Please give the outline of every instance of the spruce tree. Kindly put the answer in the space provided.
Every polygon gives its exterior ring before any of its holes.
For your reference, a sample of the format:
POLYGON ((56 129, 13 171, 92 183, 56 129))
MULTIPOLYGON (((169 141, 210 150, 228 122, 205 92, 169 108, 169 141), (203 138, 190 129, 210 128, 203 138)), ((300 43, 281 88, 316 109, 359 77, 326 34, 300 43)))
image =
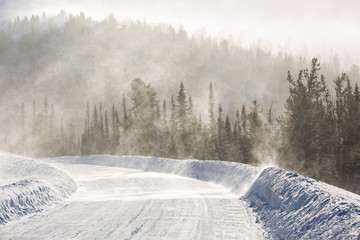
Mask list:
POLYGON ((129 127, 128 118, 128 111, 127 109, 125 96, 123 93, 122 101, 122 105, 123 119, 123 124, 124 132, 128 131, 129 127))
POLYGON ((161 143, 161 138, 159 128, 155 122, 156 117, 157 107, 159 103, 156 91, 152 88, 150 84, 146 84, 143 80, 137 78, 132 81, 131 86, 131 90, 128 95, 131 101, 133 106, 131 110, 133 118, 133 130, 135 134, 132 134, 129 141, 133 144, 133 148, 138 154, 149 155, 159 154, 161 147, 159 143, 161 143))
POLYGON ((226 140, 225 137, 224 122, 222 117, 223 113, 222 107, 220 103, 218 109, 217 132, 217 136, 215 142, 215 153, 216 159, 221 160, 225 160, 226 155, 225 154, 225 149, 226 143, 225 145, 226 140))
POLYGON ((167 126, 167 111, 166 102, 167 101, 163 100, 163 124, 166 129, 167 126))
POLYGON ((209 115, 210 123, 209 125, 210 131, 214 132, 215 130, 215 122, 214 109, 215 101, 214 103, 213 87, 211 83, 210 82, 209 91, 209 115))
POLYGON ((104 120, 105 124, 104 135, 104 145, 105 143, 104 152, 106 154, 110 154, 111 145, 110 132, 109 121, 107 112, 105 109, 104 120))
POLYGON ((177 101, 176 111, 177 129, 178 148, 180 147, 180 151, 178 153, 181 158, 192 156, 191 155, 190 135, 188 125, 189 119, 188 112, 189 108, 188 107, 188 103, 186 99, 186 95, 184 85, 182 81, 180 84, 180 88, 176 99, 177 101))

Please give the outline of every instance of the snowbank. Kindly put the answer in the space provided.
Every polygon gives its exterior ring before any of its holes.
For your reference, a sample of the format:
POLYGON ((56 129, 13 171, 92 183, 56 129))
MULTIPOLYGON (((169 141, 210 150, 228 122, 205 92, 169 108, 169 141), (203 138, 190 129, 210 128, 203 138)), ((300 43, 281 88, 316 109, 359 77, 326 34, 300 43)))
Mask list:
POLYGON ((251 208, 255 211, 265 227, 274 239, 360 239, 360 196, 321 182, 274 167, 262 169, 239 163, 212 161, 182 160, 176 160, 153 157, 126 156, 122 157, 110 156, 89 156, 87 157, 68 157, 49 159, 49 161, 84 164, 91 164, 132 168, 149 171, 174 174, 206 181, 210 181, 230 188, 250 204, 251 208))
POLYGON ((243 198, 249 201, 250 205, 260 218, 265 226, 272 234, 274 239, 360 239, 360 196, 327 184, 301 175, 276 168, 265 168, 243 198))
POLYGON ((262 170, 259 168, 244 164, 231 162, 202 160, 179 160, 167 159, 156 157, 134 156, 102 156, 64 157, 49 159, 45 161, 67 163, 100 165, 139 169, 139 170, 155 172, 173 174, 186 177, 194 178, 200 180, 213 182, 224 186, 230 189, 236 194, 243 195, 250 187, 262 170))
POLYGON ((44 208, 60 202, 76 190, 76 185, 74 181, 69 178, 66 174, 48 165, 35 160, 30 159, 6 153, 0 152, 0 225, 25 215, 43 210, 44 208))

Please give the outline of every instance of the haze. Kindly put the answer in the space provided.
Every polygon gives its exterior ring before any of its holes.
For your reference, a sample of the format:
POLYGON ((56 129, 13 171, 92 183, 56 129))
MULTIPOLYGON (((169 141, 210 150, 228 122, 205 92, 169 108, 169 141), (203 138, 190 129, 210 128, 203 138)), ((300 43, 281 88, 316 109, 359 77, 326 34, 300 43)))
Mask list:
POLYGON ((343 65, 346 69, 353 63, 359 64, 360 60, 360 50, 358 46, 360 39, 360 16, 358 12, 360 8, 360 2, 355 0, 344 1, 306 0, 288 1, 284 0, 266 1, 262 0, 246 1, 226 0, 222 1, 206 0, 187 1, 163 0, 150 1, 141 0, 125 1, 105 0, 101 2, 80 0, 74 1, 66 0, 56 1, 36 0, 32 1, 22 0, 6 0, 0 2, 0 20, 12 19, 17 16, 47 13, 57 14, 62 9, 69 13, 77 14, 81 11, 97 20, 105 19, 111 12, 119 20, 128 18, 145 20, 150 23, 156 23, 163 22, 170 23, 177 27, 182 26, 190 33, 202 32, 216 37, 232 39, 235 43, 245 46, 259 46, 274 51, 291 52, 296 55, 327 58, 337 55, 343 60, 343 65))

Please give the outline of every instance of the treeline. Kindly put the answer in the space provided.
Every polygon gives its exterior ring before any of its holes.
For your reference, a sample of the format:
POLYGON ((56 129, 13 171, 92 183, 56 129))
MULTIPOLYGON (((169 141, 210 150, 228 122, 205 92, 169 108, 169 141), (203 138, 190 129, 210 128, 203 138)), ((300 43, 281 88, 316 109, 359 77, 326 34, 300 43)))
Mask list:
POLYGON ((259 103, 255 100, 248 114, 244 106, 242 106, 241 112, 237 112, 232 121, 229 116, 223 112, 221 104, 215 106, 212 84, 209 88, 209 107, 208 111, 209 121, 203 122, 202 117, 194 112, 193 107, 192 97, 187 95, 184 85, 181 81, 179 92, 168 100, 160 101, 154 88, 137 77, 131 84, 131 90, 127 95, 130 100, 130 109, 127 105, 125 95, 122 102, 121 117, 113 105, 110 121, 107 112, 99 111, 95 104, 92 113, 87 106, 81 150, 83 155, 94 154, 121 154, 158 156, 182 159, 194 158, 199 159, 209 159, 224 160, 255 164, 260 162, 253 150, 261 147, 265 151, 270 149, 265 141, 273 137, 271 128, 273 123, 271 109, 269 113, 269 120, 263 123, 260 116, 259 103))
POLYGON ((200 115, 196 114, 193 109, 192 97, 187 95, 182 81, 177 95, 168 100, 160 101, 154 88, 137 77, 131 84, 131 91, 127 94, 127 98, 123 96, 120 115, 114 104, 109 117, 108 111, 102 109, 102 104, 94 105, 92 112, 87 104, 81 144, 81 151, 82 155, 95 154, 120 154, 160 156, 183 159, 188 158, 225 160, 249 163, 257 163, 256 157, 252 153, 253 146, 261 144, 265 129, 270 130, 270 124, 263 125, 259 115, 260 111, 258 102, 254 101, 250 113, 246 112, 245 106, 242 107, 241 113, 237 112, 236 116, 232 122, 228 115, 223 113, 221 103, 216 108, 212 85, 209 86, 209 122, 203 122, 200 115), (130 99, 130 104, 127 105, 126 99, 130 99))
POLYGON ((23 104, 20 116, 23 135, 16 147, 23 152, 45 157, 68 155, 111 154, 134 155, 147 155, 183 159, 194 158, 232 161, 257 165, 271 162, 287 169, 297 171, 312 177, 360 193, 358 184, 360 177, 360 95, 357 83, 353 86, 346 72, 334 80, 334 97, 326 84, 325 77, 319 74, 320 66, 316 59, 312 59, 311 69, 301 70, 296 79, 288 71, 289 95, 285 105, 285 116, 274 117, 272 106, 266 111, 260 107, 259 101, 254 100, 248 110, 243 104, 234 116, 223 111, 222 105, 215 102, 213 85, 209 84, 208 95, 208 109, 199 113, 194 112, 192 97, 188 95, 182 81, 176 94, 167 99, 160 101, 156 91, 151 85, 138 78, 133 80, 128 94, 122 96, 122 104, 119 108, 113 104, 110 110, 104 109, 102 103, 95 104, 91 107, 88 103, 84 111, 84 122, 80 128, 68 123, 66 127, 55 116, 54 107, 44 98, 42 109, 38 111, 34 102, 32 108, 31 134, 27 134, 25 124, 26 115, 23 104), (205 116, 206 120, 201 119, 205 116))
POLYGON ((30 117, 26 114, 24 104, 21 105, 20 124, 22 130, 20 140, 9 147, 14 151, 41 157, 47 157, 69 155, 111 154, 150 155, 183 159, 188 158, 226 160, 254 164, 259 162, 252 150, 259 146, 263 147, 265 134, 269 138, 273 121, 270 109, 268 122, 264 125, 261 119, 261 110, 257 101, 253 101, 249 114, 243 104, 241 112, 237 111, 236 116, 232 119, 224 113, 221 104, 215 105, 212 83, 209 87, 208 110, 205 115, 209 115, 209 121, 202 122, 202 113, 197 115, 194 110, 191 96, 187 96, 183 82, 181 82, 178 93, 167 100, 160 101, 154 88, 139 78, 132 81, 130 91, 127 96, 123 95, 121 110, 113 104, 110 111, 104 109, 101 102, 90 107, 89 102, 85 110, 83 128, 77 127, 71 123, 64 126, 63 120, 56 117, 53 104, 50 105, 46 96, 38 110, 35 100, 32 104, 32 116, 30 117), (130 104, 126 102, 130 99, 130 104))

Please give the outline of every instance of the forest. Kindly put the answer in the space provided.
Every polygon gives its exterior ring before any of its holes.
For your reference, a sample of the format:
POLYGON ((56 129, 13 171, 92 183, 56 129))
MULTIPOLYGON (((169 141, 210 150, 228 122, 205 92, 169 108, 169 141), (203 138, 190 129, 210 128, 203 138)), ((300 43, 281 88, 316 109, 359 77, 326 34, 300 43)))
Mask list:
POLYGON ((191 37, 182 29, 176 30, 166 24, 153 26, 141 21, 126 21, 119 29, 117 20, 111 16, 102 22, 93 21, 82 14, 64 19, 63 27, 57 26, 59 19, 65 18, 62 13, 54 18, 33 16, 30 20, 17 18, 12 22, 7 22, 0 34, 0 99, 1 111, 8 114, 1 114, 2 150, 38 157, 50 157, 70 155, 108 154, 125 155, 146 155, 182 159, 205 159, 231 161, 257 165, 275 165, 359 193, 360 167, 360 117, 359 68, 355 65, 341 73, 339 60, 335 57, 331 62, 320 65, 317 57, 310 60, 280 53, 276 56, 258 47, 252 48, 239 47, 226 40, 218 40, 203 36, 191 37))
POLYGON ((101 102, 90 107, 89 102, 84 110, 84 118, 83 129, 77 129, 70 123, 66 127, 62 121, 58 127, 53 105, 49 103, 46 96, 38 111, 36 101, 32 103, 32 117, 26 116, 23 103, 20 113, 22 136, 19 142, 10 150, 42 157, 51 157, 69 155, 80 155, 105 154, 157 156, 181 159, 207 159, 232 161, 256 165, 273 163, 288 169, 298 171, 320 180, 331 183, 356 192, 358 187, 360 158, 360 93, 357 83, 354 88, 348 76, 345 72, 334 81, 336 96, 332 99, 323 75, 319 75, 320 65, 314 57, 310 69, 301 70, 295 80, 288 71, 289 93, 285 106, 285 114, 277 117, 273 114, 271 107, 265 112, 257 101, 253 100, 253 106, 247 110, 243 104, 233 117, 225 113, 220 103, 215 105, 213 86, 210 82, 208 96, 208 121, 202 121, 202 115, 195 112, 191 96, 187 96, 185 87, 182 81, 176 95, 167 100, 160 101, 154 88, 139 78, 134 79, 131 83, 131 89, 127 96, 123 95, 121 109, 114 104, 110 110, 103 109, 101 102), (31 123, 31 134, 26 133, 25 120, 31 123), (130 100, 130 104, 125 101, 130 100))

